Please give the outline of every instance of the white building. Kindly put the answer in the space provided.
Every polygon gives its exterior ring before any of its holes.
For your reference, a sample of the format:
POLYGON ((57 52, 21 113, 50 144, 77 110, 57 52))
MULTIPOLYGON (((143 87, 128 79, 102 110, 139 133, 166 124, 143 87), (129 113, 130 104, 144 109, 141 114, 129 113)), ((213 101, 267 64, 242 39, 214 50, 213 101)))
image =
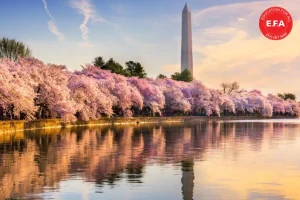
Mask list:
POLYGON ((192 32, 191 17, 191 13, 189 8, 188 7, 186 3, 185 6, 182 12, 182 33, 181 52, 181 72, 187 69, 193 74, 193 64, 192 45, 192 32))

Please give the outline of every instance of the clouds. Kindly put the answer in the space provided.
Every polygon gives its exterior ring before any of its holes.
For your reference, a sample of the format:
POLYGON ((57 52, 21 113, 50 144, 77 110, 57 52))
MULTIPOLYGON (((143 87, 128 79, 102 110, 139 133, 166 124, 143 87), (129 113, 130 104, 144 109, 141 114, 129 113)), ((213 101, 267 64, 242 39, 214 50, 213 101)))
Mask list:
POLYGON ((229 4, 215 6, 204 9, 198 11, 193 13, 194 25, 198 25, 204 21, 211 22, 212 19, 218 19, 220 22, 225 21, 231 18, 235 18, 239 17, 245 19, 255 17, 258 19, 262 12, 267 8, 275 5, 283 7, 288 9, 292 13, 298 15, 297 9, 300 5, 300 0, 291 0, 287 1, 279 0, 265 0, 263 1, 259 1, 245 2, 229 4))
POLYGON ((294 77, 296 81, 298 78, 292 73, 300 70, 296 69, 300 62, 300 50, 297 44, 300 44, 300 14, 297 9, 300 5, 300 0, 281 1, 277 0, 267 1, 259 1, 244 3, 239 3, 216 6, 193 13, 193 21, 194 27, 193 36, 194 61, 195 77, 212 87, 218 88, 221 82, 238 80, 242 86, 248 89, 257 88, 262 89, 265 93, 270 92, 274 93, 281 92, 296 92, 300 97, 300 88, 296 87, 300 81, 292 85, 288 83, 291 82, 289 77, 294 77), (292 14, 294 21, 294 26, 290 35, 282 41, 272 41, 265 38, 260 32, 258 26, 258 18, 265 9, 275 5, 281 6, 285 8, 292 14))
POLYGON ((56 36, 59 41, 64 41, 65 39, 64 35, 61 33, 56 25, 54 17, 52 16, 48 8, 46 0, 42 0, 43 4, 44 4, 44 8, 50 18, 50 20, 48 20, 48 28, 52 34, 53 33, 56 36))
POLYGON ((82 38, 84 41, 88 41, 88 33, 89 33, 87 25, 90 20, 95 17, 96 12, 93 4, 91 4, 90 0, 75 0, 71 1, 71 6, 79 11, 80 14, 84 16, 84 20, 83 21, 80 25, 79 27, 81 31, 82 37, 82 38))
POLYGON ((48 9, 47 3, 46 0, 42 0, 44 5, 44 9, 45 9, 49 17, 53 20, 54 20, 53 16, 51 15, 48 9))
POLYGON ((57 37, 59 41, 63 41, 65 40, 65 36, 59 31, 54 21, 55 20, 49 20, 48 23, 48 27, 51 32, 56 36, 57 36, 57 37))
MULTIPOLYGON (((146 42, 142 42, 139 40, 133 37, 129 34, 124 32, 119 24, 118 24, 114 22, 103 18, 99 16, 94 5, 91 0, 71 0, 70 2, 70 6, 75 9, 76 9, 78 13, 84 17, 83 21, 82 22, 79 27, 81 32, 81 36, 83 41, 78 43, 78 46, 83 48, 87 48, 94 47, 94 44, 90 43, 89 38, 89 31, 88 24, 91 22, 102 22, 109 26, 108 27, 108 28, 115 31, 124 42, 134 47, 141 48, 150 48, 154 47, 154 45, 146 42)), ((120 4, 115 4, 117 5, 112 6, 113 10, 118 13, 120 14, 121 12, 125 10, 124 6, 120 4)))
POLYGON ((77 10, 79 13, 80 14, 84 16, 84 19, 82 23, 81 23, 79 27, 80 29, 82 38, 84 41, 84 42, 80 44, 85 44, 83 45, 79 45, 82 46, 86 47, 93 46, 88 42, 89 38, 89 34, 88 23, 91 21, 96 21, 105 22, 106 20, 97 16, 96 10, 94 5, 92 4, 90 0, 71 0, 71 7, 77 10))
MULTIPOLYGON (((84 20, 83 21, 80 25, 79 27, 80 29, 83 42, 78 42, 78 46, 81 47, 87 48, 88 47, 92 47, 93 45, 89 43, 88 35, 89 35, 88 23, 92 20, 93 21, 99 21, 104 22, 105 20, 99 17, 97 17, 95 8, 93 4, 92 4, 90 0, 70 0, 70 5, 71 7, 76 9, 79 13, 80 14, 84 16, 84 20)), ((65 38, 64 34, 60 32, 55 22, 54 18, 51 14, 48 8, 48 6, 46 0, 42 0, 43 4, 44 4, 44 8, 50 19, 48 22, 48 27, 51 32, 52 33, 56 36, 59 41, 63 41, 66 39, 65 38)))

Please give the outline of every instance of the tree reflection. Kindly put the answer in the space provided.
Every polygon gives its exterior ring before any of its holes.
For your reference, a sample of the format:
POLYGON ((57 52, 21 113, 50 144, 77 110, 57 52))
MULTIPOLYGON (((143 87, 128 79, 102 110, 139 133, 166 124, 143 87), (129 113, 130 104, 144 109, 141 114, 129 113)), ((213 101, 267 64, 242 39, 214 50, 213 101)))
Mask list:
POLYGON ((113 126, 107 126, 91 128, 75 128, 58 131, 43 130, 27 132, 20 137, 0 138, 0 189, 0 199, 23 197, 27 194, 39 194, 44 192, 44 188, 57 189, 60 181, 70 179, 74 177, 79 177, 85 181, 95 183, 99 189, 104 185, 115 186, 121 180, 126 179, 128 183, 142 185, 145 172, 145 166, 151 163, 168 164, 181 163, 182 180, 181 178, 183 199, 193 199, 194 176, 194 160, 207 160, 207 149, 223 149, 238 158, 242 142, 250 143, 251 151, 259 151, 262 145, 262 141, 266 138, 272 141, 281 136, 285 139, 289 139, 294 136, 285 137, 285 128, 294 129, 299 129, 298 125, 272 123, 264 124, 211 122, 200 122, 188 124, 159 125, 113 126))

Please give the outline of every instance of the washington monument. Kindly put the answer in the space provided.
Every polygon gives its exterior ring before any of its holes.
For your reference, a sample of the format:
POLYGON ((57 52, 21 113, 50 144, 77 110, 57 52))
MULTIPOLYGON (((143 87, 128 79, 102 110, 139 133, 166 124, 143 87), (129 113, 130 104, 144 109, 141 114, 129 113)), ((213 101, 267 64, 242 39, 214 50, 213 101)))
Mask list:
POLYGON ((191 18, 191 14, 190 10, 187 5, 186 3, 185 6, 182 12, 182 32, 181 51, 181 72, 187 69, 193 74, 193 64, 192 45, 192 41, 191 18))

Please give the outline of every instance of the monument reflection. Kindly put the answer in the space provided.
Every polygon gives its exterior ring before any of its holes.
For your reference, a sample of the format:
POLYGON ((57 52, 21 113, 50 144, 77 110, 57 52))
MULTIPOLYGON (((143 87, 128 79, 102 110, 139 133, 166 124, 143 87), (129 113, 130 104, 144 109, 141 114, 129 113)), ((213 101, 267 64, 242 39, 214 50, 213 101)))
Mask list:
POLYGON ((246 147, 252 152, 261 152, 265 141, 274 148, 278 145, 278 138, 290 141, 296 141, 299 124, 271 123, 245 123, 199 122, 189 124, 138 125, 132 126, 107 126, 88 128, 78 128, 62 130, 45 130, 24 132, 13 135, 0 136, 0 147, 0 199, 32 198, 31 199, 43 198, 43 193, 51 191, 60 191, 61 183, 73 179, 79 179, 87 183, 92 183, 95 187, 94 192, 100 195, 106 193, 102 190, 106 185, 110 185, 113 191, 115 186, 121 185, 125 181, 128 186, 136 184, 140 187, 145 186, 144 177, 148 172, 147 167, 152 165, 167 166, 172 170, 172 166, 179 166, 181 171, 181 191, 183 200, 199 199, 205 192, 200 187, 202 177, 197 178, 197 166, 204 166, 203 161, 211 163, 209 170, 215 167, 211 162, 219 158, 214 155, 228 155, 223 152, 228 151, 233 160, 245 155, 239 155, 246 147), (200 193, 194 194, 195 190, 200 190, 200 193), (285 131, 289 131, 288 138, 285 131))

